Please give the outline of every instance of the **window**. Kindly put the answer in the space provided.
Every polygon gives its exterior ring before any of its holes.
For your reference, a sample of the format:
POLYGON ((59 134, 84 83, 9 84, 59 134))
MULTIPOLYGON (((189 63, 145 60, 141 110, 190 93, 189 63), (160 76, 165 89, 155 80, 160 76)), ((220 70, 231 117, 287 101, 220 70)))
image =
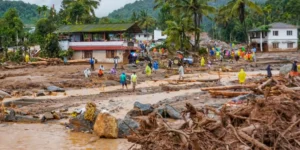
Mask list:
POLYGON ((273 36, 278 36, 278 31, 273 31, 273 36))
POLYGON ((293 48, 293 43, 287 43, 287 47, 289 48, 293 48))
POLYGON ((278 47, 279 49, 279 43, 273 43, 273 48, 277 49, 278 47))
POLYGON ((287 35, 290 36, 294 35, 293 34, 292 31, 287 31, 287 35))
POLYGON ((146 33, 144 36, 145 37, 147 37, 146 33))
POLYGON ((114 50, 107 50, 106 53, 106 58, 114 58, 116 55, 116 51, 114 50))
POLYGON ((91 51, 84 51, 84 58, 90 58, 94 56, 92 54, 94 53, 91 51))
POLYGON ((140 33, 139 36, 140 38, 140 33))

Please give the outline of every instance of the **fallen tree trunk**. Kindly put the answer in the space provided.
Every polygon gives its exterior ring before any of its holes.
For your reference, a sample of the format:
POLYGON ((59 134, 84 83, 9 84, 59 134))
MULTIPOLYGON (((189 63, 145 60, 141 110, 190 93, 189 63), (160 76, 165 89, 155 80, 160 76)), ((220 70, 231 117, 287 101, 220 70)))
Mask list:
POLYGON ((268 80, 259 86, 258 89, 261 93, 265 93, 264 92, 262 89, 266 86, 272 83, 273 79, 270 79, 268 80))
POLYGON ((72 64, 81 63, 89 63, 89 60, 85 59, 80 59, 76 60, 68 60, 68 63, 72 64))
POLYGON ((25 68, 27 66, 25 65, 21 65, 19 66, 4 66, 5 69, 16 69, 25 68))
POLYGON ((202 91, 218 90, 223 90, 238 89, 244 89, 251 88, 249 89, 255 88, 258 86, 254 84, 250 84, 252 85, 240 85, 226 86, 211 87, 205 88, 201 88, 202 91))
POLYGON ((252 93, 253 92, 241 92, 227 91, 211 91, 213 90, 209 91, 209 92, 213 97, 220 96, 226 97, 230 98, 235 97, 242 95, 244 95, 252 93))
POLYGON ((36 62, 30 62, 27 64, 34 65, 48 65, 48 62, 46 61, 38 61, 36 62))

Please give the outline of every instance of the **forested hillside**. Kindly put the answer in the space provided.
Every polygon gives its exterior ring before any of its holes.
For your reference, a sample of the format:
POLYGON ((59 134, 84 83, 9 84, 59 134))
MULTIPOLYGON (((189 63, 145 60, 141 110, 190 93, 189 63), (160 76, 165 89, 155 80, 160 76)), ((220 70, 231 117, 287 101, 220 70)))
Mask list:
MULTIPOLYGON (((133 3, 127 4, 123 7, 119 9, 114 11, 108 15, 109 18, 119 20, 126 20, 130 18, 133 13, 134 12, 138 12, 142 10, 146 10, 149 15, 155 18, 158 18, 159 10, 153 10, 153 8, 155 5, 155 0, 139 0, 133 3)), ((213 1, 209 3, 213 6, 214 6, 218 7, 222 5, 224 5, 230 0, 211 0, 213 1)), ((267 0, 253 0, 260 3, 263 3, 267 0)))
POLYGON ((39 15, 37 11, 38 6, 36 5, 31 4, 23 2, 24 1, 10 1, 0 0, 0 17, 2 17, 6 11, 10 8, 16 8, 16 9, 18 12, 20 17, 24 24, 32 24, 36 22, 39 18, 39 15))

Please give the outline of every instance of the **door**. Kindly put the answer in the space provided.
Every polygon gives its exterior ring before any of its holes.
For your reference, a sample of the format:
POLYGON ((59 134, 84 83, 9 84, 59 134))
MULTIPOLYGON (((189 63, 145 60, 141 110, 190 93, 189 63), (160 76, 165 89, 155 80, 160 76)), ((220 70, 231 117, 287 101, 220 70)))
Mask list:
POLYGON ((129 50, 126 50, 123 54, 123 64, 128 64, 129 62, 128 57, 130 54, 129 50))

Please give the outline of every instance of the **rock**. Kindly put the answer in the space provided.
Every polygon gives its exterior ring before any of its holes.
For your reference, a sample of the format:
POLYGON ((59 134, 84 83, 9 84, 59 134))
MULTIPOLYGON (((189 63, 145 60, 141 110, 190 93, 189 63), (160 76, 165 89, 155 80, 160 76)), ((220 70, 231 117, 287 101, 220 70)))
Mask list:
POLYGON ((280 68, 280 73, 279 71, 280 75, 287 75, 292 69, 292 64, 289 64, 285 65, 280 68))
POLYGON ((101 113, 99 114, 98 115, 96 121, 94 125, 94 131, 99 137, 112 138, 118 138, 118 123, 116 118, 107 113, 101 113))
POLYGON ((148 92, 147 89, 141 89, 140 91, 143 93, 147 93, 148 92))
POLYGON ((4 98, 4 96, 0 95, 0 100, 1 102, 4 98))
POLYGON ((94 137, 90 138, 90 139, 88 143, 93 143, 97 141, 98 139, 99 141, 99 137, 94 137))
POLYGON ((11 98, 11 95, 1 90, 0 91, 0 96, 2 96, 4 98, 11 98))
POLYGON ((131 130, 131 129, 136 130, 139 128, 139 123, 132 119, 127 117, 126 116, 124 120, 120 119, 118 119, 118 137, 120 138, 124 138, 126 136, 130 135, 132 131, 131 130))
POLYGON ((77 117, 69 119, 69 124, 66 124, 66 127, 70 128, 72 131, 79 132, 91 132, 93 128, 93 122, 89 121, 84 119, 84 114, 81 114, 77 116, 77 117))
POLYGON ((22 123, 41 123, 42 121, 40 119, 36 118, 34 118, 26 116, 16 116, 16 121, 22 123))
POLYGON ((11 122, 17 121, 16 120, 15 111, 13 109, 9 109, 7 110, 8 114, 6 115, 5 116, 4 121, 11 122))
POLYGON ((140 110, 136 108, 135 108, 131 110, 126 114, 126 116, 130 116, 133 117, 142 115, 140 110))
POLYGON ((23 95, 26 96, 32 96, 34 94, 30 91, 25 91, 23 95))
POLYGON ((64 109, 60 109, 59 112, 67 112, 68 110, 68 108, 62 108, 64 109))
POLYGON ((64 92, 66 91, 62 88, 56 87, 58 86, 48 86, 47 89, 48 91, 53 92, 64 92))
POLYGON ((47 112, 44 114, 44 118, 48 120, 53 119, 54 119, 54 117, 52 113, 51 112, 47 112))
POLYGON ((135 102, 134 104, 134 108, 139 109, 142 114, 143 115, 147 115, 151 113, 151 111, 152 113, 154 109, 153 108, 150 104, 143 104, 139 102, 135 102))
POLYGON ((199 100, 200 98, 199 97, 195 97, 194 100, 199 100))
POLYGON ((168 114, 170 117, 170 118, 175 119, 181 119, 181 115, 180 114, 176 109, 171 106, 167 104, 166 107, 166 109, 165 109, 168 114))
POLYGON ((54 119, 58 119, 57 120, 61 119, 61 115, 55 112, 53 114, 54 119))
POLYGON ((37 92, 36 95, 37 97, 44 96, 45 96, 45 94, 43 90, 41 90, 37 92))

